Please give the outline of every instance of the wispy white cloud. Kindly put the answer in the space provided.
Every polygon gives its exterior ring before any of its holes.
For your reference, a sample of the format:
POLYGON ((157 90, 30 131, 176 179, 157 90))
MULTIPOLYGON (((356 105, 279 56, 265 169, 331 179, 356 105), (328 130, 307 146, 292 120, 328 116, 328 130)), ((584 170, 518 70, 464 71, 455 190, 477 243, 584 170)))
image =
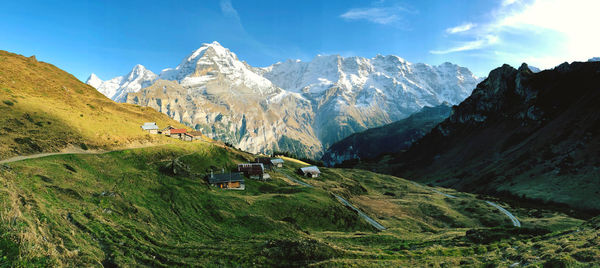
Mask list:
POLYGON ((384 25, 396 24, 401 24, 405 22, 404 16, 407 14, 417 13, 416 11, 399 5, 395 5, 383 6, 385 4, 383 0, 379 2, 374 2, 372 7, 357 8, 353 8, 340 15, 339 17, 348 20, 365 20, 374 23, 384 25))
POLYGON ((391 10, 386 8, 371 7, 373 8, 357 8, 351 9, 344 13, 339 16, 344 19, 353 20, 366 20, 374 23, 383 24, 387 24, 392 23, 398 21, 400 17, 391 10))
POLYGON ((471 30, 472 28, 476 26, 476 24, 470 23, 465 23, 454 27, 448 28, 447 27, 446 32, 452 34, 464 32, 471 30))
MULTIPOLYGON (((493 47, 490 51, 507 50, 518 47, 509 54, 522 60, 529 60, 531 64, 544 68, 548 68, 565 61, 584 60, 600 53, 600 36, 598 32, 597 14, 600 9, 600 1, 594 0, 504 0, 489 15, 490 20, 479 22, 477 26, 461 32, 461 35, 452 35, 448 37, 449 41, 459 42, 458 45, 450 43, 449 48, 440 49, 429 51, 434 54, 444 54, 493 47), (533 35, 537 41, 523 41, 527 39, 532 39, 533 35)), ((446 33, 452 33, 453 29, 462 30, 469 27, 460 28, 460 26, 446 29, 446 33)), ((506 59, 507 54, 497 56, 506 59)))
POLYGON ((446 54, 456 52, 472 50, 479 49, 486 46, 496 43, 498 41, 498 37, 493 35, 488 35, 481 39, 471 41, 463 42, 457 45, 447 49, 443 50, 434 50, 430 51, 430 53, 435 54, 446 54))
POLYGON ((506 6, 511 5, 519 1, 520 0, 503 0, 502 2, 502 6, 506 6))
POLYGON ((222 13, 226 16, 234 19, 238 21, 240 21, 240 18, 237 11, 233 6, 231 2, 231 0, 220 0, 220 6, 222 13))
POLYGON ((277 56, 271 47, 268 46, 258 40, 253 36, 247 32, 237 10, 234 7, 231 0, 221 0, 219 2, 221 11, 224 17, 230 20, 229 23, 233 24, 232 30, 235 34, 231 34, 230 38, 238 40, 246 44, 255 48, 259 51, 265 55, 272 57, 277 56))

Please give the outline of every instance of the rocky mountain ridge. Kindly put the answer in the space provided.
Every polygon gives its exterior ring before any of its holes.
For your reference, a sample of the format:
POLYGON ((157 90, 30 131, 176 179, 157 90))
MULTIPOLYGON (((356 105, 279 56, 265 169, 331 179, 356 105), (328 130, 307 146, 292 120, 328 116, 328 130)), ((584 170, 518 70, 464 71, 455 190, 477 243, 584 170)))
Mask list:
POLYGON ((117 102, 125 102, 128 93, 136 92, 143 88, 150 86, 157 78, 157 75, 138 63, 127 75, 116 77, 106 81, 101 80, 99 77, 92 73, 85 83, 95 88, 105 96, 117 102))
POLYGON ((417 180, 456 188, 468 191, 506 195, 555 203, 567 204, 582 209, 600 209, 600 193, 598 173, 600 169, 600 113, 596 107, 600 99, 600 62, 575 62, 562 64, 552 69, 533 74, 525 63, 518 70, 506 65, 492 71, 487 79, 480 83, 469 98, 456 107, 450 117, 438 125, 428 134, 417 142, 406 152, 376 164, 382 172, 388 172, 417 180))
POLYGON ((253 152, 268 152, 274 150, 291 150, 299 155, 315 157, 331 144, 355 132, 382 125, 405 118, 425 106, 435 106, 447 101, 453 104, 466 98, 478 80, 468 69, 448 63, 437 66, 410 63, 396 56, 380 56, 370 59, 358 57, 318 56, 309 62, 288 61, 263 68, 253 67, 239 60, 235 54, 222 46, 216 41, 194 51, 176 67, 163 70, 158 76, 143 75, 144 79, 130 81, 123 76, 99 84, 95 77, 90 77, 87 83, 110 95, 117 96, 114 100, 149 106, 195 128, 200 129, 210 137, 223 140, 243 149, 253 152), (116 89, 115 85, 125 85, 116 89))

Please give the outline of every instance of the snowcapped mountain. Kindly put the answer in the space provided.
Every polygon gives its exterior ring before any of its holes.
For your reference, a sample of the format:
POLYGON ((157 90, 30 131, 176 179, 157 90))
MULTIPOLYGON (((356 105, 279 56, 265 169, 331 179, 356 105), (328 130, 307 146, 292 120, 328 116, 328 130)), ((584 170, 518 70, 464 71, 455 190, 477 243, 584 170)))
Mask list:
POLYGON ((290 60, 264 68, 256 68, 255 70, 284 90, 301 94, 315 103, 317 118, 315 125, 319 139, 327 146, 353 133, 402 119, 426 106, 437 106, 444 102, 456 104, 468 97, 478 80, 468 69, 447 62, 436 67, 420 63, 413 64, 393 55, 385 56, 379 55, 370 59, 358 57, 323 56, 319 55, 309 62, 295 61, 290 60))
POLYGON ((392 94, 405 93, 422 99, 430 104, 439 104, 445 101, 452 103, 460 102, 469 95, 477 79, 468 69, 449 63, 445 63, 438 66, 430 66, 422 63, 412 64, 399 57, 393 55, 385 56, 379 55, 371 59, 359 57, 351 57, 345 58, 338 55, 325 56, 319 55, 309 62, 295 61, 290 60, 264 68, 257 68, 258 72, 281 88, 294 92, 300 92, 315 95, 322 93, 333 87, 338 87, 347 93, 357 92, 366 90, 386 94, 392 94))
POLYGON ((177 81, 182 85, 191 87, 202 85, 221 76, 230 81, 232 81, 234 86, 243 86, 249 88, 255 93, 263 95, 268 95, 281 91, 265 78, 251 70, 251 67, 244 62, 239 61, 237 57, 234 53, 223 47, 216 41, 209 44, 205 44, 187 57, 175 68, 164 69, 159 76, 159 79, 177 81))
POLYGON ((390 123, 404 118, 426 106, 437 106, 444 102, 456 104, 468 96, 479 80, 467 69, 450 63, 433 66, 420 63, 414 64, 396 56, 377 56, 373 58, 329 56, 319 55, 309 62, 295 61, 290 60, 262 68, 253 67, 239 60, 235 54, 216 42, 203 45, 183 59, 178 66, 164 70, 157 76, 149 71, 138 74, 135 68, 129 75, 102 82, 93 74, 87 82, 116 101, 133 103, 152 107, 215 138, 229 142, 242 149, 254 152, 268 152, 272 150, 287 150, 310 156, 318 156, 331 144, 355 132, 390 123))
POLYGON ((90 85, 109 98, 117 102, 125 102, 128 93, 136 92, 143 88, 151 85, 156 79, 158 76, 138 63, 126 76, 119 76, 106 81, 103 81, 94 74, 91 74, 86 83, 86 84, 90 85))

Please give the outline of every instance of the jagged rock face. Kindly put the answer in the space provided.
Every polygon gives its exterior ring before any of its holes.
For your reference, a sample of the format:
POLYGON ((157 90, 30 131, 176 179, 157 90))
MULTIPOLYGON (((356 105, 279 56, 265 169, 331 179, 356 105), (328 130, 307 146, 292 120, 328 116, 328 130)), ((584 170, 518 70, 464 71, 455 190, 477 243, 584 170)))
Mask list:
POLYGON ((533 74, 524 63, 518 70, 506 65, 492 71, 487 79, 480 83, 469 98, 456 107, 450 117, 439 124, 428 134, 413 144, 409 150, 378 166, 387 167, 381 170, 406 177, 469 191, 474 191, 492 194, 508 194, 516 196, 566 204, 583 209, 600 209, 600 128, 600 111, 597 107, 600 100, 600 62, 565 63, 552 69, 533 74))
POLYGON ((174 119, 200 130, 209 137, 229 142, 240 148, 253 152, 269 152, 273 150, 290 150, 286 141, 292 140, 296 141, 297 151, 305 156, 313 156, 322 150, 320 143, 310 128, 305 128, 314 116, 311 110, 310 103, 291 95, 276 95, 266 100, 259 96, 247 94, 241 99, 239 93, 221 94, 231 89, 231 84, 221 77, 208 82, 202 88, 192 87, 185 87, 173 81, 159 80, 153 85, 138 92, 129 94, 127 102, 151 107, 170 116, 174 119))
POLYGON ((384 154, 396 153, 408 149, 412 143, 418 140, 426 134, 439 123, 445 119, 451 114, 452 108, 447 102, 443 104, 435 107, 425 107, 420 111, 406 118, 390 124, 353 134, 335 143, 325 151, 322 160, 326 165, 331 166, 349 161, 348 165, 352 165, 351 160, 359 160, 368 161, 384 154))
POLYGON ((130 96, 113 100, 151 106, 190 126, 201 129, 210 136, 225 141, 250 152, 267 152, 273 150, 290 150, 300 155, 318 157, 327 146, 355 132, 382 125, 404 118, 427 105, 434 106, 446 101, 456 103, 465 98, 478 80, 467 69, 447 63, 437 66, 409 63, 395 56, 378 56, 372 59, 356 57, 344 58, 337 56, 318 56, 312 62, 289 61, 264 68, 255 68, 238 60, 236 55, 216 42, 202 46, 187 57, 175 68, 165 69, 157 76, 147 76, 149 83, 130 75, 135 83, 122 76, 99 84, 97 77, 90 77, 87 83, 105 91, 107 95, 123 96, 112 92, 124 92, 130 96), (141 85, 142 89, 120 88, 119 85, 141 85))

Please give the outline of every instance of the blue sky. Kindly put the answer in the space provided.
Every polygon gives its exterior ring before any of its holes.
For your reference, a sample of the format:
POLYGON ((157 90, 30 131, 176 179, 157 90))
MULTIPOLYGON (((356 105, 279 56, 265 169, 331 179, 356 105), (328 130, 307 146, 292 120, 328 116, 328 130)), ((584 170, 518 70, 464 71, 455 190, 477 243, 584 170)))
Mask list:
POLYGON ((288 59, 310 60, 317 54, 372 57, 378 54, 394 54, 413 62, 437 64, 448 61, 470 68, 477 76, 485 76, 492 69, 506 62, 514 66, 524 61, 542 68, 548 68, 565 61, 582 60, 600 55, 599 21, 596 14, 600 8, 600 0, 504 0, 472 1, 465 0, 397 1, 388 0, 268 1, 209 0, 197 1, 35 1, 5 1, 0 10, 0 49, 29 56, 34 55, 40 60, 49 62, 73 74, 83 81, 93 72, 103 79, 126 74, 138 63, 157 73, 165 68, 174 67, 187 55, 202 44, 216 40, 253 66, 265 66, 288 59))

